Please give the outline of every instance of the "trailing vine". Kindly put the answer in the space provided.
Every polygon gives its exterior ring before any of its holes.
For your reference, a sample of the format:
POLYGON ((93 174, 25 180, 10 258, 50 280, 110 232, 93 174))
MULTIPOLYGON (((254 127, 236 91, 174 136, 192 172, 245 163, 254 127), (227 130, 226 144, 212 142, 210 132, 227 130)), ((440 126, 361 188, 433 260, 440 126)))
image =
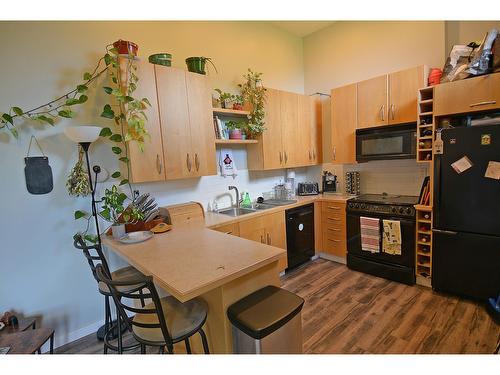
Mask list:
POLYGON ((265 123, 264 119, 265 115, 264 107, 266 99, 266 90, 262 84, 261 73, 254 72, 249 68, 247 73, 242 76, 247 80, 242 84, 238 84, 238 86, 241 90, 241 95, 246 103, 250 104, 251 108, 251 112, 248 116, 248 120, 247 130, 253 135, 261 134, 265 129, 265 123))

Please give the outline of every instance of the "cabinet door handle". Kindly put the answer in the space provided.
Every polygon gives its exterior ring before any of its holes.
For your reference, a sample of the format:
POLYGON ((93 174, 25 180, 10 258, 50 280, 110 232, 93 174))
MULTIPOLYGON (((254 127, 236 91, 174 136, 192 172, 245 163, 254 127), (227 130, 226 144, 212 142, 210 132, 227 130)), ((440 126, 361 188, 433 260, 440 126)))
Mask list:
POLYGON ((335 162, 336 158, 336 146, 334 146, 333 149, 333 159, 335 162))
POLYGON ((156 158, 157 168, 158 174, 161 174, 162 170, 162 164, 159 156, 157 153, 157 160, 156 158))
POLYGON ((330 241, 337 242, 341 242, 341 240, 333 239, 327 239, 330 241))
POLYGON ((196 170, 199 171, 199 167, 200 165, 198 155, 199 154, 195 153, 195 162, 196 170))
POLYGON ((482 106, 485 105, 496 104, 496 101, 494 100, 490 100, 492 101, 486 101, 470 104, 470 107, 482 106))
POLYGON ((338 221, 342 220, 339 218, 331 217, 327 217, 328 220, 333 220, 338 221))
POLYGON ((391 110, 392 120, 396 119, 395 118, 395 105, 393 104, 391 104, 391 110))
POLYGON ((329 209, 339 210, 342 208, 335 206, 328 206, 329 209))
POLYGON ((191 172, 191 162, 189 153, 187 153, 186 163, 188 171, 191 172))
POLYGON ((316 154, 314 148, 313 150, 313 157, 314 161, 316 158, 316 154))
POLYGON ((288 156, 287 158, 287 153, 288 152, 284 151, 284 158, 285 164, 287 164, 288 156))
POLYGON ((263 235, 259 236, 261 237, 261 243, 264 243, 264 239, 263 235))
POLYGON ((381 121, 385 121, 385 105, 382 105, 379 112, 381 120, 381 121))
POLYGON ((313 159, 312 158, 311 150, 309 150, 309 160, 313 159))
POLYGON ((280 164, 284 163, 283 162, 282 153, 283 152, 279 151, 280 164))
POLYGON ((340 229, 334 228, 327 228, 328 230, 333 231, 340 231, 340 229))
POLYGON ((271 237, 269 233, 266 234, 267 240, 267 244, 270 245, 271 243, 271 237))

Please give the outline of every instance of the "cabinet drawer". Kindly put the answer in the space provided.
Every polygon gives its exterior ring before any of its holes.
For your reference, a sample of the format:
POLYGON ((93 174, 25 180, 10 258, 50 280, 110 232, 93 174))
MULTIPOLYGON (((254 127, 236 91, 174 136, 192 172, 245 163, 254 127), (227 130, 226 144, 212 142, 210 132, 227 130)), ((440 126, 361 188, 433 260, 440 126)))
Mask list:
POLYGON ((325 212, 345 212, 345 207, 346 207, 345 203, 341 202, 337 202, 333 201, 335 202, 322 202, 322 211, 325 212))
POLYGON ((239 236, 239 224, 237 223, 232 223, 230 224, 222 225, 215 228, 214 229, 214 230, 225 233, 225 234, 229 234, 237 236, 239 236))
POLYGON ((334 239, 324 236, 323 239, 323 251, 326 253, 341 257, 345 257, 346 251, 346 244, 344 240, 334 239))
POLYGON ((337 227, 333 226, 331 227, 325 227, 323 230, 323 235, 331 239, 337 239, 344 240, 346 236, 345 227, 346 226, 337 227))
POLYGON ((472 112, 488 110, 500 108, 500 90, 497 89, 500 87, 500 73, 487 75, 443 84, 435 86, 434 101, 434 115, 437 116, 452 114, 472 112))

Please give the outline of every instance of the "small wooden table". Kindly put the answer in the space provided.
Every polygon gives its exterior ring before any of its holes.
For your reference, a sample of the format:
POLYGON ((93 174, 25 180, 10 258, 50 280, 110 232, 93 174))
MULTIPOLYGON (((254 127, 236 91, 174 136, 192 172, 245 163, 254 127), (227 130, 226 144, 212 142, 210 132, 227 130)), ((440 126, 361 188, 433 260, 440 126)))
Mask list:
POLYGON ((36 320, 32 318, 18 318, 18 325, 14 327, 15 326, 7 326, 0 330, 0 335, 9 334, 25 331, 29 329, 30 328, 35 329, 36 327, 36 320))
POLYGON ((50 349, 49 353, 53 355, 54 337, 54 330, 49 328, 38 328, 0 336, 0 347, 10 347, 8 354, 33 354, 36 352, 40 352, 40 348, 50 339, 50 349))

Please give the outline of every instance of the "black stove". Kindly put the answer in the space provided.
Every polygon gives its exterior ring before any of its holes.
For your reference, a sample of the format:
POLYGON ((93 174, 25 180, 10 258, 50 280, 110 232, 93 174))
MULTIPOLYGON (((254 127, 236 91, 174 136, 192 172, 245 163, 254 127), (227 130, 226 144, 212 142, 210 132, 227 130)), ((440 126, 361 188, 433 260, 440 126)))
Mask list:
POLYGON ((416 214, 414 205, 418 203, 418 197, 414 196, 379 194, 364 194, 347 201, 347 266, 351 269, 411 285, 415 283, 415 244, 416 214), (378 219, 379 233, 379 250, 371 252, 363 249, 361 235, 362 230, 360 221, 362 217, 373 219, 378 219), (398 222, 400 227, 401 241, 400 253, 384 253, 382 238, 384 234, 383 222, 388 220, 398 222))
POLYGON ((353 212, 383 214, 401 217, 415 217, 415 210, 413 206, 418 203, 418 197, 414 196, 379 194, 364 194, 348 200, 347 211, 353 212))

